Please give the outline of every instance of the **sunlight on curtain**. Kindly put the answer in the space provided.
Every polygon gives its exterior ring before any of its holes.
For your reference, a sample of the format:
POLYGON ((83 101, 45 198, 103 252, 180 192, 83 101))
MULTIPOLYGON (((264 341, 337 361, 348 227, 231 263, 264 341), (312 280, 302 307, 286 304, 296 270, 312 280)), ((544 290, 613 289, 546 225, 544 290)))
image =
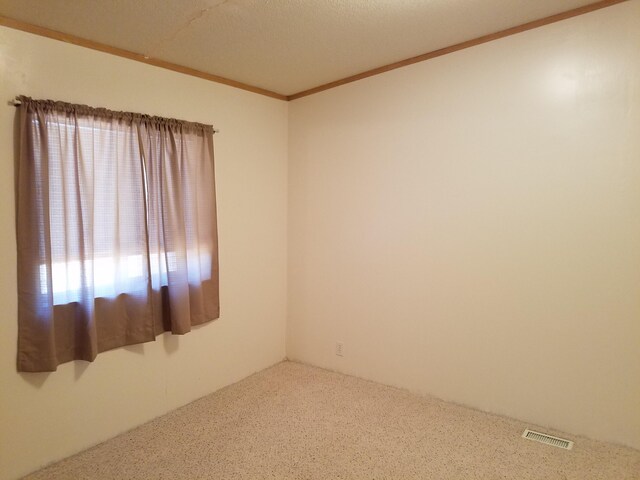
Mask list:
POLYGON ((186 333, 195 325, 217 318, 219 314, 216 221, 212 127, 194 123, 49 101, 36 101, 23 96, 20 111, 20 158, 18 174, 19 371, 53 371, 58 364, 75 359, 93 360, 98 352, 119 346, 152 340, 160 332, 186 333))

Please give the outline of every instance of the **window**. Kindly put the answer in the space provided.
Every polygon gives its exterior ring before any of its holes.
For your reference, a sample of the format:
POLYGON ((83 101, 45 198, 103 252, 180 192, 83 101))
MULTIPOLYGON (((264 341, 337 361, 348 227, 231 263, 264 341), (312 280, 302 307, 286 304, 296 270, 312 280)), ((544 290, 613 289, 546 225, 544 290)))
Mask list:
POLYGON ((76 359, 93 360, 100 351, 123 345, 153 340, 160 332, 186 333, 195 325, 217 318, 219 314, 216 223, 212 128, 205 125, 50 101, 35 101, 23 96, 20 111, 20 159, 18 171, 18 228, 19 336, 18 369, 25 371, 51 371, 60 363, 76 359))

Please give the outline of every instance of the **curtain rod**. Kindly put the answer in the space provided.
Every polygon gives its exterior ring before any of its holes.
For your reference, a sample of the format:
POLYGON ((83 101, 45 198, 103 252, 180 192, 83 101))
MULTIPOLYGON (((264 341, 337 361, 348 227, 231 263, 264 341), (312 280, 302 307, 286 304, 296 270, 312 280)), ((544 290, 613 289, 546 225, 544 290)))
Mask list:
MULTIPOLYGON (((11 100, 9 100, 8 104, 16 107, 21 105, 22 103, 18 97, 16 97, 11 100)), ((220 130, 214 128, 213 131, 214 135, 216 133, 220 133, 220 130)))

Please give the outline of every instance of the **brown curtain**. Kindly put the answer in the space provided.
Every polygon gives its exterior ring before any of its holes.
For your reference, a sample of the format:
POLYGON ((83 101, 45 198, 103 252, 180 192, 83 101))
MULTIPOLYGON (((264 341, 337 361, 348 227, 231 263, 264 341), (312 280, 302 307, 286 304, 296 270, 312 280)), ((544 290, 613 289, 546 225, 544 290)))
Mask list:
POLYGON ((120 346, 150 341, 163 330, 179 334, 189 332, 192 326, 219 318, 217 237, 212 127, 195 123, 21 97, 20 116, 20 154, 17 172, 17 219, 19 312, 18 371, 54 371, 59 364, 76 359, 92 361, 99 352, 120 346))

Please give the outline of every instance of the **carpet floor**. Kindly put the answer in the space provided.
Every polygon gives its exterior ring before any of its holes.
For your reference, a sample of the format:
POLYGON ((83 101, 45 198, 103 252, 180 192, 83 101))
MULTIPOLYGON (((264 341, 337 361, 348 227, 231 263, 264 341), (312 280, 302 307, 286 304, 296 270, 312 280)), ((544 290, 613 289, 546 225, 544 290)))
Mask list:
POLYGON ((574 449, 569 451, 520 438, 524 428, 533 426, 515 420, 478 411, 402 390, 292 362, 283 362, 85 451, 25 477, 30 480, 43 479, 355 479, 581 479, 640 479, 640 451, 555 432, 548 432, 575 441, 574 449))

